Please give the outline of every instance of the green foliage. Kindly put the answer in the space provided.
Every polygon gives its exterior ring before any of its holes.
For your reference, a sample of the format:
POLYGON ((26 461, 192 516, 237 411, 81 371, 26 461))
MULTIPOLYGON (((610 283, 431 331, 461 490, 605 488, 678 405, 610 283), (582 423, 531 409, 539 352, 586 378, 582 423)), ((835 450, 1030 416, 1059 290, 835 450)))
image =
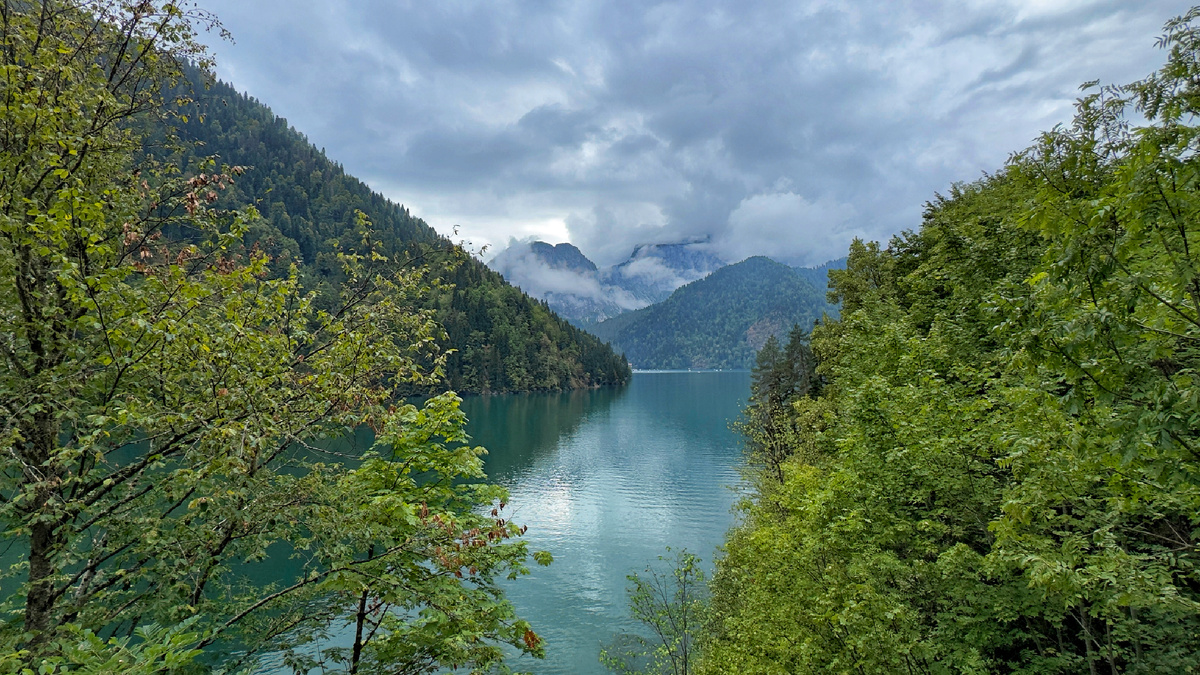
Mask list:
POLYGON ((828 272, 829 279, 827 301, 833 304, 839 304, 843 313, 851 313, 866 305, 890 297, 895 291, 894 285, 893 260, 887 251, 881 251, 878 242, 865 243, 856 237, 851 244, 846 269, 833 269, 828 272))
POLYGON ((197 621, 193 617, 169 628, 151 625, 141 627, 136 630, 136 642, 129 637, 102 640, 91 631, 68 625, 63 627, 62 640, 52 647, 53 656, 42 658, 36 670, 22 666, 28 661, 29 652, 23 651, 0 656, 0 665, 5 671, 21 675, 56 675, 60 673, 78 673, 88 675, 146 675, 179 672, 190 667, 201 651, 193 648, 201 635, 187 631, 197 621))
POLYGON ((596 333, 622 350, 634 365, 643 368, 684 369, 735 369, 752 367, 756 352, 771 335, 782 335, 794 324, 809 326, 830 308, 823 300, 823 294, 793 269, 764 257, 755 257, 717 270, 707 277, 678 288, 666 301, 609 319, 595 326, 596 333))
POLYGON ((813 430, 823 427, 825 414, 822 404, 817 402, 824 380, 817 372, 817 359, 809 344, 809 335, 797 324, 790 331, 786 348, 782 349, 773 335, 758 353, 752 375, 750 402, 744 412, 744 418, 735 424, 746 440, 748 454, 756 466, 760 466, 777 481, 783 481, 783 463, 797 451, 806 452, 811 450, 807 439, 813 430))
POLYGON ((436 395, 421 406, 394 404, 404 387, 435 387, 446 357, 436 347, 444 335, 428 305, 428 274, 387 251, 365 215, 356 212, 344 246, 333 247, 339 283, 326 291, 307 290, 297 265, 275 270, 262 248, 244 245, 258 222, 256 211, 222 209, 220 192, 239 184, 245 170, 205 163, 191 176, 142 154, 143 128, 169 112, 161 93, 183 70, 174 58, 201 55, 193 40, 194 17, 168 2, 4 2, 0 127, 5 130, 0 166, 0 524, 12 563, 0 577, 8 594, 0 605, 0 662, 8 672, 186 672, 237 653, 236 667, 268 649, 287 650, 317 641, 346 623, 356 628, 353 650, 322 649, 318 658, 327 669, 418 673, 456 667, 502 668, 502 643, 537 656, 541 641, 505 600, 496 580, 525 574, 526 547, 507 515, 504 490, 484 484, 479 449, 469 446, 455 394, 436 395), (331 444, 365 425, 374 431, 366 454, 337 453, 331 444))
POLYGON ((670 562, 671 568, 667 573, 649 566, 645 571, 647 578, 637 574, 629 575, 629 605, 632 616, 646 626, 653 634, 652 638, 629 634, 620 635, 613 644, 601 650, 600 661, 611 670, 628 675, 687 675, 695 672, 696 638, 705 621, 707 593, 704 574, 699 557, 682 550, 670 560, 659 555, 660 562, 670 562))
POLYGON ((895 238, 887 248, 855 241, 845 271, 831 271, 831 299, 843 302, 842 319, 816 327, 810 342, 826 385, 817 399, 778 408, 750 432, 769 435, 766 423, 806 430, 787 442, 778 470, 760 473, 758 497, 745 505, 745 522, 732 533, 713 582, 713 616, 705 643, 703 673, 888 672, 1150 673, 1200 670, 1200 550, 1200 394, 1195 382, 1200 324, 1200 269, 1194 256, 1200 235, 1195 82, 1200 75, 1195 11, 1167 25, 1168 62, 1159 73, 1134 84, 1091 91, 1080 100, 1074 124, 1050 131, 1000 173, 953 189, 928 205, 920 231, 895 238))
MULTIPOLYGON (((229 164, 252 167, 237 183, 218 197, 216 205, 229 208, 255 206, 263 216, 244 233, 244 244, 267 253, 272 277, 286 276, 289 266, 296 263, 302 288, 317 291, 317 306, 329 309, 346 280, 337 259, 338 251, 354 251, 360 243, 354 225, 357 211, 365 212, 374 226, 374 244, 381 253, 405 266, 430 265, 430 293, 420 300, 447 333, 438 343, 448 351, 444 367, 446 387, 465 392, 494 392, 566 389, 621 384, 629 380, 628 364, 605 344, 555 315, 545 304, 527 296, 410 213, 351 176, 266 107, 222 82, 212 82, 200 71, 188 69, 188 79, 172 92, 185 102, 176 125, 181 139, 196 145, 181 157, 181 167, 191 167, 202 155, 212 155, 229 164)), ((167 234, 185 238, 189 233, 179 230, 167 234)))

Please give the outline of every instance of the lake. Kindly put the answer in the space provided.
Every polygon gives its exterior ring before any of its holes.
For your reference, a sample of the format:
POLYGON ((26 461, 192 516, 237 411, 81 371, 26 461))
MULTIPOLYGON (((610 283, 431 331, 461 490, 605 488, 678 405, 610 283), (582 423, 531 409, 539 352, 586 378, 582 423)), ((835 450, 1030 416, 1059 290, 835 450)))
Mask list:
MULTIPOLYGON (((511 661, 512 668, 542 675, 586 675, 607 673, 598 660, 599 649, 620 632, 645 632, 627 615, 627 576, 653 565, 669 569, 657 559, 670 547, 699 554, 710 574, 714 552, 734 520, 733 507, 743 459, 740 437, 729 428, 749 396, 749 372, 639 372, 626 387, 547 394, 525 394, 466 397, 463 403, 473 444, 489 448, 484 464, 490 480, 509 488, 511 520, 529 528, 525 538, 531 550, 548 550, 555 557, 551 567, 539 567, 530 559, 531 574, 506 584, 507 595, 546 643, 546 659, 520 658, 511 661)), ((258 669, 264 675, 289 673, 276 654, 267 654, 258 669)), ((354 447, 370 446, 373 436, 360 428, 354 447)), ((347 626, 333 641, 348 646, 353 632, 347 626)), ((277 581, 277 572, 261 581, 277 581)))
MULTIPOLYGON (((509 665, 541 675, 582 675, 607 673, 598 660, 599 649, 621 632, 643 632, 642 627, 627 616, 627 575, 644 571, 649 564, 668 569, 656 559, 670 546, 700 555, 709 573, 714 553, 732 523, 743 456, 739 437, 729 428, 749 396, 749 372, 640 372, 625 387, 557 393, 467 397, 462 404, 473 443, 489 449, 484 464, 490 480, 509 488, 511 520, 529 528, 525 538, 531 550, 548 550, 555 560, 548 568, 529 562, 533 573, 505 585, 509 598, 545 641, 547 659, 519 658, 509 665)), ((282 567, 255 566, 246 573, 263 584, 284 580, 294 570, 286 564, 282 567)), ((257 672, 271 675, 289 672, 278 654, 266 654, 257 672)), ((374 438, 367 428, 358 429, 350 449, 370 446, 374 438)), ((0 563, 15 563, 24 553, 11 547, 0 555, 0 563)), ((348 645, 353 633, 347 628, 334 634, 333 642, 348 645)))
POLYGON ((509 488, 514 522, 530 527, 526 537, 532 550, 550 550, 556 561, 548 568, 533 566, 532 574, 508 585, 509 597, 546 643, 547 659, 516 659, 513 667, 543 674, 607 673, 598 661, 598 650, 618 632, 642 632, 627 616, 626 575, 646 569, 670 548, 684 548, 703 557, 710 572, 714 552, 731 524, 743 457, 739 437, 728 428, 749 395, 749 372, 641 372, 626 387, 555 394, 531 394, 466 398, 463 405, 473 442, 489 449, 486 466, 490 479, 509 488))

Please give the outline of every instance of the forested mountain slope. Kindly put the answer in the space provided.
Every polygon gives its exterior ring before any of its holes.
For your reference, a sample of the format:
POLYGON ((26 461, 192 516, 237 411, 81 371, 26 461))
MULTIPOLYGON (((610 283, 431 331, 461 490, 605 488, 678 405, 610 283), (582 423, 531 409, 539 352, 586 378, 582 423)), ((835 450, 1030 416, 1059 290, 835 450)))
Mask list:
POLYGON ((824 291, 828 290, 829 279, 828 274, 830 270, 841 270, 846 268, 847 259, 844 257, 816 266, 810 267, 795 267, 796 272, 819 289, 824 291))
POLYGON ((739 263, 721 268, 704 278, 681 287, 663 302, 604 321, 595 327, 596 334, 623 350, 631 363, 640 368, 682 369, 749 368, 753 363, 755 353, 771 335, 784 336, 795 323, 807 328, 828 309, 824 294, 791 268, 764 257, 753 257, 739 263))
POLYGON ((293 260, 299 264, 305 285, 318 290, 341 282, 335 247, 352 250, 363 236, 356 224, 356 211, 365 212, 373 227, 370 235, 390 254, 431 266, 433 276, 425 306, 433 308, 448 337, 443 346, 455 350, 446 361, 448 386, 462 392, 495 392, 573 388, 622 383, 628 378, 628 365, 605 344, 558 317, 541 301, 530 298, 445 239, 404 207, 388 200, 345 171, 264 105, 219 81, 202 87, 197 71, 190 71, 192 88, 182 86, 177 93, 195 98, 177 129, 183 140, 201 143, 188 159, 214 155, 221 163, 249 168, 220 198, 219 205, 255 205, 263 216, 246 238, 272 256, 275 273, 282 273, 293 260))
POLYGON ((1193 13, 1168 27, 1169 62, 1159 73, 1129 86, 1088 90, 1073 123, 1054 128, 997 174, 954 188, 928 205, 920 228, 882 245, 855 241, 845 270, 831 273, 832 292, 842 303, 841 319, 814 328, 805 364, 765 358, 756 374, 747 427, 750 456, 758 463, 757 496, 745 506, 744 523, 731 534, 713 582, 713 610, 701 673, 1182 673, 1200 670, 1200 224, 1200 126, 1200 34, 1193 13))

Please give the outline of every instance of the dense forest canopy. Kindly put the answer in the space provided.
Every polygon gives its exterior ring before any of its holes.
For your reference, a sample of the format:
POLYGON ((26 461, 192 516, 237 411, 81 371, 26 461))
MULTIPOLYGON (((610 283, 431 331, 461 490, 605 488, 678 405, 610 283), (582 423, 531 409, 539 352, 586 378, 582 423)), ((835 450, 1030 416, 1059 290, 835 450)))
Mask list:
POLYGON ((777 343, 760 355, 746 426, 757 492, 729 541, 713 581, 712 610, 701 673, 859 672, 1180 673, 1200 670, 1200 342, 1200 30, 1195 9, 1166 27, 1167 65, 1146 79, 1121 87, 1087 85, 1073 122, 1046 133, 996 174, 951 189, 928 204, 919 230, 898 236, 886 246, 855 241, 845 270, 831 271, 831 299, 842 303, 841 318, 792 337, 789 359, 777 343))

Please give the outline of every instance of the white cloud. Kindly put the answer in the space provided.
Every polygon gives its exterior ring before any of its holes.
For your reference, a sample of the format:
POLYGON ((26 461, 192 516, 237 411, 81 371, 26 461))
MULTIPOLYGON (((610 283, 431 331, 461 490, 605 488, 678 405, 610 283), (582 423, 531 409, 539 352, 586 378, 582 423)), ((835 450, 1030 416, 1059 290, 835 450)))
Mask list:
POLYGON ((901 229, 917 227, 922 204, 950 184, 994 170, 1043 130, 1070 118, 1079 83, 1094 79, 1120 84, 1147 75, 1164 60, 1152 44, 1164 21, 1187 10, 1191 0, 855 0, 803 0, 648 2, 640 0, 584 0, 564 4, 495 0, 429 4, 388 0, 200 0, 222 18, 238 42, 216 45, 220 73, 274 108, 352 172, 447 233, 454 227, 477 245, 500 245, 511 236, 573 242, 602 266, 623 260, 636 245, 708 238, 715 252, 729 260, 754 254, 783 255, 815 262, 840 255, 853 235, 884 239, 901 229))
POLYGON ((864 235, 864 231, 851 226, 857 213, 852 206, 825 198, 812 202, 793 192, 777 192, 756 195, 744 199, 729 216, 729 228, 715 244, 718 249, 732 253, 732 259, 740 259, 754 255, 768 255, 774 258, 804 265, 815 265, 843 255, 848 238, 864 235))
POLYGON ((531 247, 532 239, 518 240, 509 240, 508 246, 488 261, 489 267, 503 275, 509 282, 535 297, 547 299, 559 309, 570 308, 569 315, 597 319, 615 315, 620 310, 637 309, 646 306, 648 302, 623 289, 604 282, 595 270, 581 270, 550 266, 533 252, 531 247))

